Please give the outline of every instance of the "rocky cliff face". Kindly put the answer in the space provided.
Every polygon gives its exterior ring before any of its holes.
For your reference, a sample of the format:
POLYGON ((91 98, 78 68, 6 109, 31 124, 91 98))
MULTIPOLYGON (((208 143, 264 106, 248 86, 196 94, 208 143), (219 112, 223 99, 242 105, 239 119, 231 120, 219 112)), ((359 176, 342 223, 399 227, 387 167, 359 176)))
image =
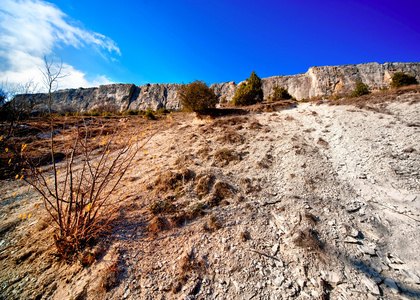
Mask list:
MULTIPOLYGON (((334 66, 312 67, 305 73, 291 76, 276 76, 262 79, 262 86, 265 98, 271 95, 273 86, 277 85, 286 87, 291 95, 298 99, 309 98, 317 96, 328 96, 334 94, 350 93, 355 87, 356 82, 360 80, 369 86, 371 90, 378 90, 389 86, 392 76, 396 72, 403 72, 415 76, 420 82, 420 63, 386 63, 382 64, 374 63, 365 63, 367 64, 334 66)), ((213 84, 216 91, 228 100, 231 100, 237 88, 240 84, 232 86, 232 83, 213 84)))
MULTIPOLYGON (((392 76, 396 72, 403 72, 415 76, 420 82, 420 63, 365 63, 367 64, 334 66, 312 67, 305 73, 291 76, 276 76, 262 79, 262 86, 265 98, 271 94, 273 86, 277 85, 286 87, 291 95, 297 99, 310 98, 316 96, 325 96, 348 93, 354 89, 356 82, 360 80, 369 86, 371 90, 378 90, 389 86, 392 76)), ((119 110, 136 109, 145 109, 149 107, 155 110, 160 108, 177 109, 181 107, 177 92, 179 84, 151 84, 140 86, 132 84, 113 84, 85 89, 71 89, 58 91, 53 94, 53 110, 68 110, 85 111, 97 108, 104 105, 112 106, 119 110)), ((231 100, 240 83, 227 82, 214 84, 210 86, 222 97, 231 100)), ((45 108, 47 94, 37 94, 35 97, 40 109, 45 108)))

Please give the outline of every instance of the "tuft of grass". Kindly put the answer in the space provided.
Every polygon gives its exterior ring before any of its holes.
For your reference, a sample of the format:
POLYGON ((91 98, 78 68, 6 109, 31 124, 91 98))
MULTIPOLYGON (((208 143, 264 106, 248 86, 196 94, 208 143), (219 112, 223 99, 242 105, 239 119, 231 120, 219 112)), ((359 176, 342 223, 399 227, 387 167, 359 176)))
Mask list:
POLYGON ((292 241, 295 245, 303 248, 310 251, 321 252, 322 248, 322 246, 318 239, 317 234, 317 232, 310 228, 306 227, 306 228, 299 230, 296 231, 292 236, 292 241))
POLYGON ((209 154, 211 151, 210 147, 206 146, 205 146, 201 148, 196 151, 196 155, 199 156, 204 159, 208 158, 209 154))
POLYGON ((155 216, 149 223, 146 228, 148 232, 152 235, 157 235, 158 233, 163 231, 168 228, 169 223, 166 217, 162 216, 155 216))
POLYGON ((205 206, 205 204, 200 202, 198 203, 188 211, 187 215, 188 215, 189 220, 192 220, 196 218, 205 214, 204 210, 205 206))
POLYGON ((184 185, 182 184, 184 184, 194 177, 194 173, 189 170, 190 169, 184 168, 176 172, 168 171, 159 175, 154 184, 155 184, 156 188, 155 187, 156 192, 165 192, 169 190, 174 190, 178 189, 184 185))
POLYGON ((208 205, 211 207, 218 206, 221 202, 223 200, 232 196, 232 192, 231 187, 228 183, 221 181, 217 181, 213 188, 213 191, 214 189, 212 196, 208 201, 208 205))
POLYGON ((222 181, 218 181, 214 186, 214 192, 215 196, 221 200, 232 196, 232 193, 230 185, 227 183, 222 181))
POLYGON ((234 161, 239 160, 239 158, 235 151, 230 149, 224 148, 218 150, 214 153, 214 157, 217 162, 224 163, 224 165, 228 165, 230 161, 231 162, 234 161))
POLYGON ((101 287, 106 290, 104 291, 108 291, 119 283, 119 274, 120 270, 117 262, 114 262, 104 270, 101 281, 101 287))
POLYGON ((221 118, 213 122, 213 123, 210 129, 214 128, 215 126, 220 127, 226 129, 230 129, 235 126, 238 125, 242 125, 247 122, 248 118, 246 117, 236 116, 232 116, 234 117, 229 117, 221 118))
POLYGON ((144 117, 149 120, 155 120, 157 119, 155 115, 154 114, 153 110, 150 108, 148 108, 144 114, 144 117))
POLYGON ((182 257, 179 263, 180 275, 180 277, 186 277, 186 273, 196 270, 197 271, 203 271, 205 268, 205 262, 196 258, 193 251, 191 249, 191 251, 182 257))
POLYGON ((243 136, 238 134, 237 132, 230 130, 229 130, 222 136, 217 139, 220 142, 224 144, 228 143, 229 144, 240 144, 244 142, 245 140, 243 136))
POLYGON ((209 191, 212 180, 213 182, 214 176, 211 174, 207 175, 205 175, 200 178, 197 184, 196 189, 197 195, 199 199, 201 199, 207 195, 209 191))
POLYGON ((250 238, 250 233, 246 230, 242 231, 241 230, 239 237, 242 242, 245 242, 249 240, 250 238))
POLYGON ((222 227, 222 225, 221 223, 215 215, 211 215, 207 222, 203 225, 203 230, 205 231, 212 232, 216 231, 222 227))
POLYGON ((204 215, 205 215, 205 209, 206 207, 204 203, 200 202, 191 207, 188 209, 181 211, 170 217, 170 225, 173 227, 179 227, 185 224, 186 222, 191 221, 195 219, 204 215))
POLYGON ((258 121, 254 121, 250 123, 249 128, 253 130, 258 130, 262 128, 262 126, 258 121))
POLYGON ((155 215, 163 213, 172 213, 176 212, 177 209, 175 205, 172 203, 168 201, 156 201, 151 204, 149 208, 150 212, 155 215))

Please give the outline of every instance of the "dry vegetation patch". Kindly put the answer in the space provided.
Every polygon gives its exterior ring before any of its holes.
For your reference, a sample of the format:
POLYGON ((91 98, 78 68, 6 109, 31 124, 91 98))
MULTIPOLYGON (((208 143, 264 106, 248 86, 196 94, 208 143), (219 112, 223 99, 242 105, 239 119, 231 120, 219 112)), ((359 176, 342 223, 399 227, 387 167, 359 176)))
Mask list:
POLYGON ((375 92, 365 95, 358 97, 349 98, 349 97, 334 101, 331 101, 327 104, 332 105, 352 105, 357 107, 360 109, 380 109, 379 113, 384 110, 388 103, 397 102, 407 102, 411 104, 420 102, 420 85, 413 85, 394 89, 388 89, 381 91, 375 92))
POLYGON ((226 148, 223 148, 218 150, 214 153, 214 157, 217 162, 222 163, 222 165, 227 165, 231 162, 233 162, 239 160, 240 158, 239 156, 234 150, 226 148))
MULTIPOLYGON (((369 210, 375 203, 368 201, 356 211, 347 211, 348 203, 361 198, 354 187, 355 182, 361 182, 371 189, 370 178, 341 181, 343 175, 352 172, 352 164, 346 161, 348 152, 336 162, 331 152, 347 140, 345 129, 361 130, 347 120, 338 131, 333 123, 336 109, 327 118, 324 111, 328 106, 310 106, 304 103, 299 111, 278 111, 276 115, 263 113, 253 116, 224 116, 211 120, 197 121, 193 115, 183 114, 171 125, 157 134, 145 154, 140 156, 129 177, 113 195, 118 204, 116 219, 106 225, 107 230, 94 243, 104 243, 104 247, 88 246, 66 265, 56 256, 48 223, 39 222, 27 227, 34 229, 40 225, 39 236, 32 236, 22 227, 36 219, 14 221, 27 206, 23 205, 23 195, 18 191, 17 200, 13 200, 12 193, 7 190, 7 198, 16 205, 8 210, 2 208, 0 216, 11 215, 9 219, 1 219, 0 238, 8 243, 14 239, 22 241, 22 245, 12 244, 0 245, 1 279, 10 286, 0 291, 1 295, 10 296, 14 290, 22 297, 31 298, 42 297, 84 299, 107 298, 111 299, 128 298, 151 299, 162 297, 169 299, 183 298, 200 299, 222 297, 293 298, 336 298, 353 295, 367 300, 369 292, 360 279, 371 271, 377 271, 371 261, 382 263, 380 256, 369 257, 358 250, 357 245, 343 242, 347 235, 353 235, 359 244, 377 243, 378 254, 383 245, 371 237, 380 233, 376 226, 380 221, 369 210), (342 284, 335 285, 322 274, 331 272, 343 273, 342 284), (84 292, 73 293, 80 281, 84 292), (270 131, 274 139, 268 141, 265 131, 270 131), (42 277, 46 279, 32 282, 33 278, 42 277), (101 255, 96 249, 106 249, 101 255)), ((406 162, 419 153, 411 143, 397 146, 401 151, 395 157, 404 156, 406 162)), ((383 282, 377 281, 384 299, 394 299, 383 282)), ((141 123, 137 125, 143 129, 162 122, 141 123)), ((390 277, 397 274, 390 269, 383 273, 390 277)), ((370 112, 357 110, 348 114, 367 114, 370 112)), ((128 125, 127 129, 138 131, 136 126, 128 125)), ((400 286, 402 274, 397 273, 400 286)), ((366 139, 359 139, 359 143, 367 143, 366 139)), ((384 213, 382 208, 374 213, 384 213)), ((391 116, 383 116, 382 121, 391 116)), ((383 236, 381 242, 389 237, 383 236)))

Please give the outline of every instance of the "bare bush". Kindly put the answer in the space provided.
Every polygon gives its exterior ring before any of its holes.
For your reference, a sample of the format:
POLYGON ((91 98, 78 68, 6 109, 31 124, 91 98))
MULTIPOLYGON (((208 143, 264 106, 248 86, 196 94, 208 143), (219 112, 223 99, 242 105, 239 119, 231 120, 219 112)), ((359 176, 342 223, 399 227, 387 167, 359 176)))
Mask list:
MULTIPOLYGON (((101 216, 105 209, 113 205, 112 196, 118 185, 130 167, 137 153, 145 145, 150 137, 142 142, 135 136, 124 136, 117 128, 113 134, 104 136, 98 140, 92 136, 93 120, 89 124, 86 122, 74 132, 74 145, 66 150, 63 164, 59 167, 55 162, 56 156, 54 149, 54 137, 52 137, 52 160, 53 166, 51 171, 44 171, 31 159, 26 159, 24 167, 27 176, 22 175, 25 181, 31 185, 42 196, 45 206, 58 228, 58 233, 55 238, 58 249, 65 254, 70 254, 94 237, 110 219, 110 215, 101 216)), ((24 144, 21 151, 24 156, 24 144)), ((108 210, 109 214, 113 210, 108 210)))
POLYGON ((21 145, 20 155, 24 161, 20 176, 40 194, 43 200, 47 211, 57 227, 54 237, 58 251, 64 258, 69 258, 77 250, 95 237, 104 227, 111 218, 114 203, 113 193, 130 167, 139 150, 152 138, 152 132, 142 132, 142 139, 124 132, 123 125, 118 125, 110 131, 93 119, 86 119, 73 130, 73 143, 64 150, 63 161, 60 165, 56 162, 57 156, 56 150, 58 142, 54 132, 55 118, 51 111, 53 90, 57 88, 57 80, 62 78, 61 67, 55 68, 45 58, 45 68, 44 77, 49 96, 48 101, 50 129, 50 145, 49 149, 52 168, 44 170, 40 168, 36 161, 25 155, 26 144, 21 145), (98 136, 98 126, 100 131, 98 136))

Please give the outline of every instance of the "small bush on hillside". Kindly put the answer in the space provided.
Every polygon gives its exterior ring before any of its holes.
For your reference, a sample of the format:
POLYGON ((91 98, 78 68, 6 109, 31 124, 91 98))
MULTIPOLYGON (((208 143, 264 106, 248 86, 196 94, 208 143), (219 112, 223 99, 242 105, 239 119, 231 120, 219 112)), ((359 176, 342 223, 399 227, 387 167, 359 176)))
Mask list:
POLYGON ((241 84, 237 90, 232 100, 232 104, 241 106, 246 105, 251 105, 262 101, 263 99, 262 83, 261 80, 254 71, 251 74, 250 78, 246 80, 246 82, 241 84))
POLYGON ((137 110, 128 110, 123 113, 125 115, 138 115, 139 113, 139 111, 137 110))
POLYGON ((370 92, 368 85, 365 84, 360 81, 357 81, 356 84, 354 91, 350 94, 350 97, 358 97, 364 95, 371 93, 370 92))
POLYGON ((414 76, 406 74, 402 72, 396 72, 393 76, 392 78, 391 87, 397 88, 399 87, 411 85, 416 84, 418 84, 418 82, 416 78, 414 76))
POLYGON ((288 90, 284 87, 280 87, 277 85, 273 87, 273 94, 267 98, 267 101, 270 102, 285 100, 292 99, 293 97, 289 94, 288 90))
POLYGON ((157 110, 156 113, 159 114, 167 114, 171 112, 167 109, 165 108, 161 108, 157 110))
POLYGON ((156 120, 156 116, 154 114, 153 110, 150 108, 148 108, 145 113, 144 116, 146 119, 151 120, 156 120))
POLYGON ((85 116, 100 116, 100 114, 98 110, 91 110, 82 114, 85 116))
POLYGON ((218 97, 215 93, 206 83, 202 81, 197 80, 190 83, 181 85, 178 91, 178 95, 181 100, 181 104, 185 110, 189 111, 200 112, 204 111, 209 108, 215 108, 218 101, 218 97))

